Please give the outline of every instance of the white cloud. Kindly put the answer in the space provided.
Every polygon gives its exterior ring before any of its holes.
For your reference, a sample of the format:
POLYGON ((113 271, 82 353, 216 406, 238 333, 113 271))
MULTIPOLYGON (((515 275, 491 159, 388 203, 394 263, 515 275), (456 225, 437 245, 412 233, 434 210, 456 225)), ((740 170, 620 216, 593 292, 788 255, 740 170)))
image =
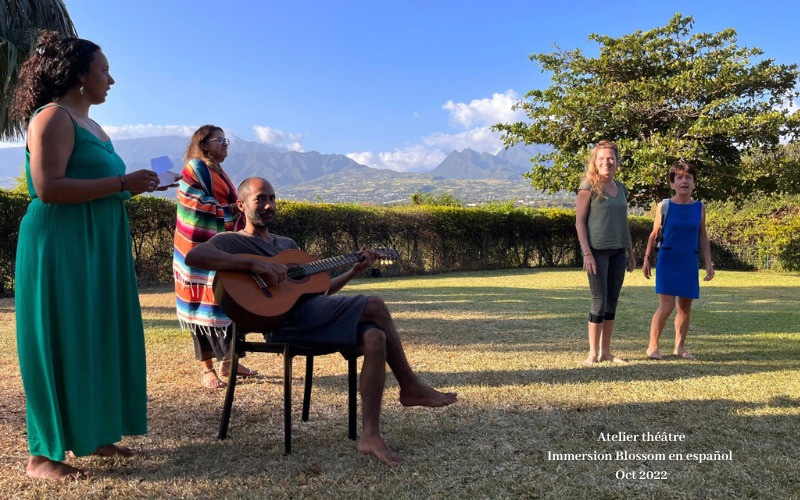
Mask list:
POLYGON ((455 103, 449 99, 441 108, 450 112, 450 121, 467 128, 477 124, 490 125, 500 122, 513 122, 523 120, 525 115, 522 111, 511 108, 519 99, 518 94, 511 89, 503 93, 494 93, 491 98, 475 99, 468 104, 459 102, 455 103))
POLYGON ((798 105, 796 101, 792 99, 786 99, 779 108, 781 110, 785 110, 792 114, 798 111, 798 105))
POLYGON ((290 151, 299 152, 305 152, 304 148, 302 146, 299 142, 293 142, 289 144, 285 147, 290 151))
POLYGON ((145 137, 164 136, 177 136, 190 137, 199 126, 185 125, 164 125, 142 124, 119 126, 103 125, 103 128, 109 136, 115 140, 145 137))
POLYGON ((395 171, 406 172, 412 171, 423 172, 429 171, 436 167, 446 157, 446 153, 440 150, 434 150, 422 145, 416 145, 402 149, 398 149, 393 152, 372 153, 374 152, 350 153, 345 155, 358 163, 375 168, 390 169, 395 171))
POLYGON ((300 142, 304 135, 297 133, 290 133, 267 126, 259 126, 257 125, 252 127, 257 141, 263 143, 278 147, 283 147, 291 151, 303 152, 304 150, 300 142))
POLYGON ((518 101, 518 96, 512 89, 502 93, 494 93, 491 98, 477 99, 467 104, 448 101, 441 108, 450 112, 450 121, 469 129, 453 134, 438 132, 421 138, 422 143, 390 152, 372 152, 350 153, 346 155, 357 162, 375 168, 384 168, 404 172, 412 171, 427 172, 439 165, 452 150, 460 151, 469 148, 479 152, 497 153, 504 147, 500 133, 491 131, 490 126, 496 123, 524 120, 524 113, 512 110, 512 106, 518 101))
POLYGON ((472 129, 455 134, 435 133, 422 138, 423 142, 430 147, 436 147, 448 152, 455 150, 460 151, 464 149, 469 148, 479 152, 488 152, 492 154, 497 154, 504 146, 499 133, 491 131, 489 127, 476 127, 472 129))

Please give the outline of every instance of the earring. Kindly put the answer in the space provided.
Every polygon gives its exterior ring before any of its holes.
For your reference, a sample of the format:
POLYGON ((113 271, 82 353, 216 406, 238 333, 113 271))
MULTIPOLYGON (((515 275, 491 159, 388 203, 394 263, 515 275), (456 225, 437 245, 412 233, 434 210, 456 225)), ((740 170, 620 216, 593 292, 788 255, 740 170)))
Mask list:
POLYGON ((84 95, 86 92, 85 87, 82 85, 79 90, 80 90, 81 95, 84 95))

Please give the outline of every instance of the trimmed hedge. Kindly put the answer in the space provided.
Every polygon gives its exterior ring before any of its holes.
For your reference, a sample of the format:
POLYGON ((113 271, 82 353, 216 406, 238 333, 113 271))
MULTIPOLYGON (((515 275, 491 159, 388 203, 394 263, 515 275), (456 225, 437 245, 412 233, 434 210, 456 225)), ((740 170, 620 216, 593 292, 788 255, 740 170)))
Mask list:
MULTIPOLYGON (((520 267, 563 266, 579 265, 580 253, 575 231, 574 210, 514 208, 509 205, 492 205, 480 208, 423 205, 392 207, 366 207, 362 206, 279 202, 275 233, 291 235, 302 249, 316 256, 325 257, 350 252, 362 244, 372 245, 381 243, 395 248, 402 256, 401 262, 383 271, 389 274, 413 274, 520 267)), ((640 217, 631 217, 631 227, 637 250, 643 252, 651 221, 640 217)))
POLYGON ((721 267, 745 269, 770 269, 778 271, 800 271, 800 195, 790 195, 776 196, 762 194, 752 198, 742 205, 737 205, 731 202, 717 202, 707 204, 707 224, 710 239, 714 242, 714 263, 721 267))
POLYGON ((9 297, 14 295, 14 276, 16 252, 20 223, 30 202, 29 196, 0 189, 0 297, 9 297))
MULTIPOLYGON (((396 249, 402 255, 399 263, 381 270, 386 275, 399 275, 523 267, 581 266, 581 254, 574 226, 575 210, 516 208, 509 204, 495 204, 478 208, 421 205, 390 207, 370 207, 348 204, 318 204, 278 201, 278 220, 272 231, 293 237, 302 249, 321 258, 352 252, 361 245, 385 244, 396 249)), ((800 197, 759 197, 742 209, 728 203, 709 203, 707 219, 715 262, 718 268, 746 268, 800 270, 800 197)), ((137 274, 141 285, 172 282, 172 245, 176 208, 174 201, 142 195, 127 202, 137 274)), ((0 190, 0 226, 3 236, 0 246, 0 295, 13 295, 14 256, 19 224, 30 198, 0 190)), ((631 233, 637 255, 641 260, 653 222, 651 218, 630 216, 631 233)))

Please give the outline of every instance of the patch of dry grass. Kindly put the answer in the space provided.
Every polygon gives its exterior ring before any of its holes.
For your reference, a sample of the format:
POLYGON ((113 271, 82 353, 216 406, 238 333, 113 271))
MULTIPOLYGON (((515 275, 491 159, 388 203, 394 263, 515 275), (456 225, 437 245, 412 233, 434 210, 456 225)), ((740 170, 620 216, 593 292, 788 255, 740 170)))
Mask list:
MULTIPOLYGON (((264 378, 239 384, 228 441, 215 440, 224 392, 201 390, 190 341, 175 323, 171 288, 145 289, 141 295, 148 344, 150 433, 123 441, 143 452, 132 459, 79 458, 72 462, 93 472, 93 480, 74 484, 52 484, 25 480, 23 470, 27 455, 24 419, 24 398, 16 362, 13 300, 0 301, 0 368, 5 376, 0 388, 0 489, 6 497, 63 497, 282 498, 315 497, 481 498, 592 497, 598 498, 797 497, 800 486, 795 472, 800 468, 800 306, 800 275, 723 272, 703 287, 693 315, 687 347, 701 358, 697 363, 670 357, 659 363, 644 360, 649 321, 657 302, 651 286, 638 272, 628 276, 621 300, 614 343, 615 354, 631 359, 629 366, 581 367, 587 348, 588 287, 581 271, 545 269, 356 281, 348 291, 382 295, 389 304, 403 337, 410 362, 424 380, 438 387, 459 392, 459 404, 439 410, 400 407, 393 378, 387 383, 382 424, 388 442, 405 456, 405 464, 392 469, 358 453, 347 438, 346 362, 337 355, 317 359, 310 423, 299 422, 303 363, 295 363, 295 410, 292 456, 283 457, 281 362, 275 355, 251 354, 244 363, 262 372, 264 378), (600 435, 662 433, 685 436, 683 442, 605 442, 600 435), (690 454, 732 452, 732 460, 697 462, 690 454), (554 454, 595 454, 599 460, 553 459, 554 454), (617 461, 617 451, 650 456, 617 461), (646 479, 648 472, 662 474, 666 479, 646 479), (635 479, 617 479, 624 472, 635 479)), ((662 341, 662 353, 672 352, 672 334, 669 324, 662 341)))

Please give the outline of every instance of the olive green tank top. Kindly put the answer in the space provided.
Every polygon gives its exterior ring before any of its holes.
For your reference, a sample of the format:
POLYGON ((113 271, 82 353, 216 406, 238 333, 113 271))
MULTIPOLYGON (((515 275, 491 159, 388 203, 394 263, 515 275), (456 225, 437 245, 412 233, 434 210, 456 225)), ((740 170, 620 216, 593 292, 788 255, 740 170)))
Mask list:
MULTIPOLYGON (((601 250, 625 248, 630 250, 632 246, 629 225, 627 215, 627 203, 626 199, 628 190, 621 182, 615 180, 617 187, 617 195, 613 197, 606 193, 606 199, 602 199, 592 194, 586 224, 590 247, 601 250)), ((584 180, 578 189, 591 191, 591 186, 588 181, 584 180)))

